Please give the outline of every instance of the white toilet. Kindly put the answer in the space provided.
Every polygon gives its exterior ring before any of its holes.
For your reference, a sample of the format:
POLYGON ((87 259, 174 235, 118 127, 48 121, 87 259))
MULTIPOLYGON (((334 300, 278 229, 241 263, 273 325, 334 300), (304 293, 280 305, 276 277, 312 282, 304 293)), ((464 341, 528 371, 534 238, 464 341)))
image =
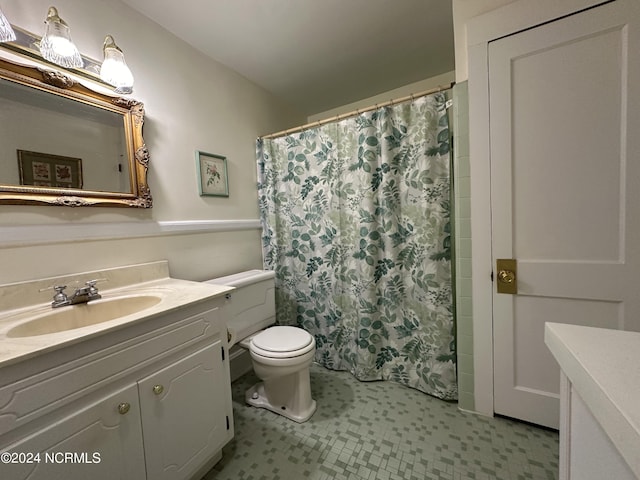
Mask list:
MULTIPOLYGON (((236 288, 231 294, 228 328, 230 335, 229 346, 237 344, 249 351, 252 365, 255 373, 262 381, 250 388, 246 393, 246 402, 253 406, 270 410, 298 422, 306 422, 316 410, 316 402, 311 397, 309 369, 315 354, 315 340, 309 333, 300 328, 288 326, 274 326, 264 329, 275 322, 275 271, 252 270, 207 281, 214 284, 232 286, 236 288)), ((232 363, 238 352, 231 349, 232 363)))

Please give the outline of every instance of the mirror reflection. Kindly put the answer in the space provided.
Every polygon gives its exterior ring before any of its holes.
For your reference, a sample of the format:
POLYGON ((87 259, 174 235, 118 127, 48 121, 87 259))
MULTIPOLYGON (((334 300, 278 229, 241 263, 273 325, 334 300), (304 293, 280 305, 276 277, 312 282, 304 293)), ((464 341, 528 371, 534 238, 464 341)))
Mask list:
POLYGON ((131 193, 125 133, 122 115, 9 81, 0 78, 0 184, 85 189, 94 191, 131 193))
POLYGON ((151 208, 152 198, 147 182, 149 156, 142 134, 144 119, 144 105, 132 99, 111 96, 79 83, 61 72, 24 65, 0 59, 0 204, 30 204, 76 206, 107 206, 151 208))

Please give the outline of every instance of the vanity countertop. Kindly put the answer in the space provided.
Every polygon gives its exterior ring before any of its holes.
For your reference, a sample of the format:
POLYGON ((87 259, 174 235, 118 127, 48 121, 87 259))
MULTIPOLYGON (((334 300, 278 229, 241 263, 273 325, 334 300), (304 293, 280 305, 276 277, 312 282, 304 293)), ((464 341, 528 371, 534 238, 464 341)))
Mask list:
MULTIPOLYGON (((188 305, 197 304, 232 291, 232 287, 176 279, 169 277, 167 261, 144 264, 84 273, 0 286, 0 367, 21 361, 76 343, 171 312, 188 305), (69 280, 73 278, 82 282, 95 278, 103 279, 104 284, 99 284, 102 299, 97 302, 124 297, 150 295, 160 297, 159 303, 137 312, 85 327, 40 335, 20 337, 9 337, 6 333, 14 327, 31 319, 52 312, 51 299, 53 292, 49 291, 44 293, 38 291, 54 284, 72 284, 69 280)), ((76 307, 69 306, 54 310, 76 307)))
POLYGON ((630 467, 634 474, 640 478, 640 333, 556 323, 545 323, 545 342, 573 386, 630 467))

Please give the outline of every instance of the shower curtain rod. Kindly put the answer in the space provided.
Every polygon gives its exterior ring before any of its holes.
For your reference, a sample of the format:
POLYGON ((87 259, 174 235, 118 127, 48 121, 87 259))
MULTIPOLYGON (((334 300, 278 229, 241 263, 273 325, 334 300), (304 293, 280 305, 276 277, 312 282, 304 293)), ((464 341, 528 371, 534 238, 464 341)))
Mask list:
POLYGON ((403 97, 397 99, 393 99, 383 103, 375 104, 371 106, 355 110, 347 113, 341 114, 324 119, 288 129, 259 137, 262 139, 271 139, 290 134, 299 132, 326 124, 339 121, 343 119, 361 114, 372 110, 397 104, 416 99, 417 98, 450 89, 455 85, 455 82, 451 82, 448 86, 442 86, 403 97))

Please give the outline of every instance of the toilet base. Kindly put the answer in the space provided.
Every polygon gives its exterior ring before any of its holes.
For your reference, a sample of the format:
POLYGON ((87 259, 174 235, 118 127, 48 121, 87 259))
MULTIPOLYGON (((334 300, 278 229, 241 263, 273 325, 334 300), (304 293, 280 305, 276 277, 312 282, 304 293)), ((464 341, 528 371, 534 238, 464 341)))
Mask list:
POLYGON ((300 408, 296 411, 286 405, 273 405, 266 396, 263 382, 259 382, 247 390, 245 397, 246 403, 254 407, 266 409, 290 419, 296 422, 301 423, 305 422, 313 415, 317 408, 316 401, 312 399, 302 408, 300 408))

